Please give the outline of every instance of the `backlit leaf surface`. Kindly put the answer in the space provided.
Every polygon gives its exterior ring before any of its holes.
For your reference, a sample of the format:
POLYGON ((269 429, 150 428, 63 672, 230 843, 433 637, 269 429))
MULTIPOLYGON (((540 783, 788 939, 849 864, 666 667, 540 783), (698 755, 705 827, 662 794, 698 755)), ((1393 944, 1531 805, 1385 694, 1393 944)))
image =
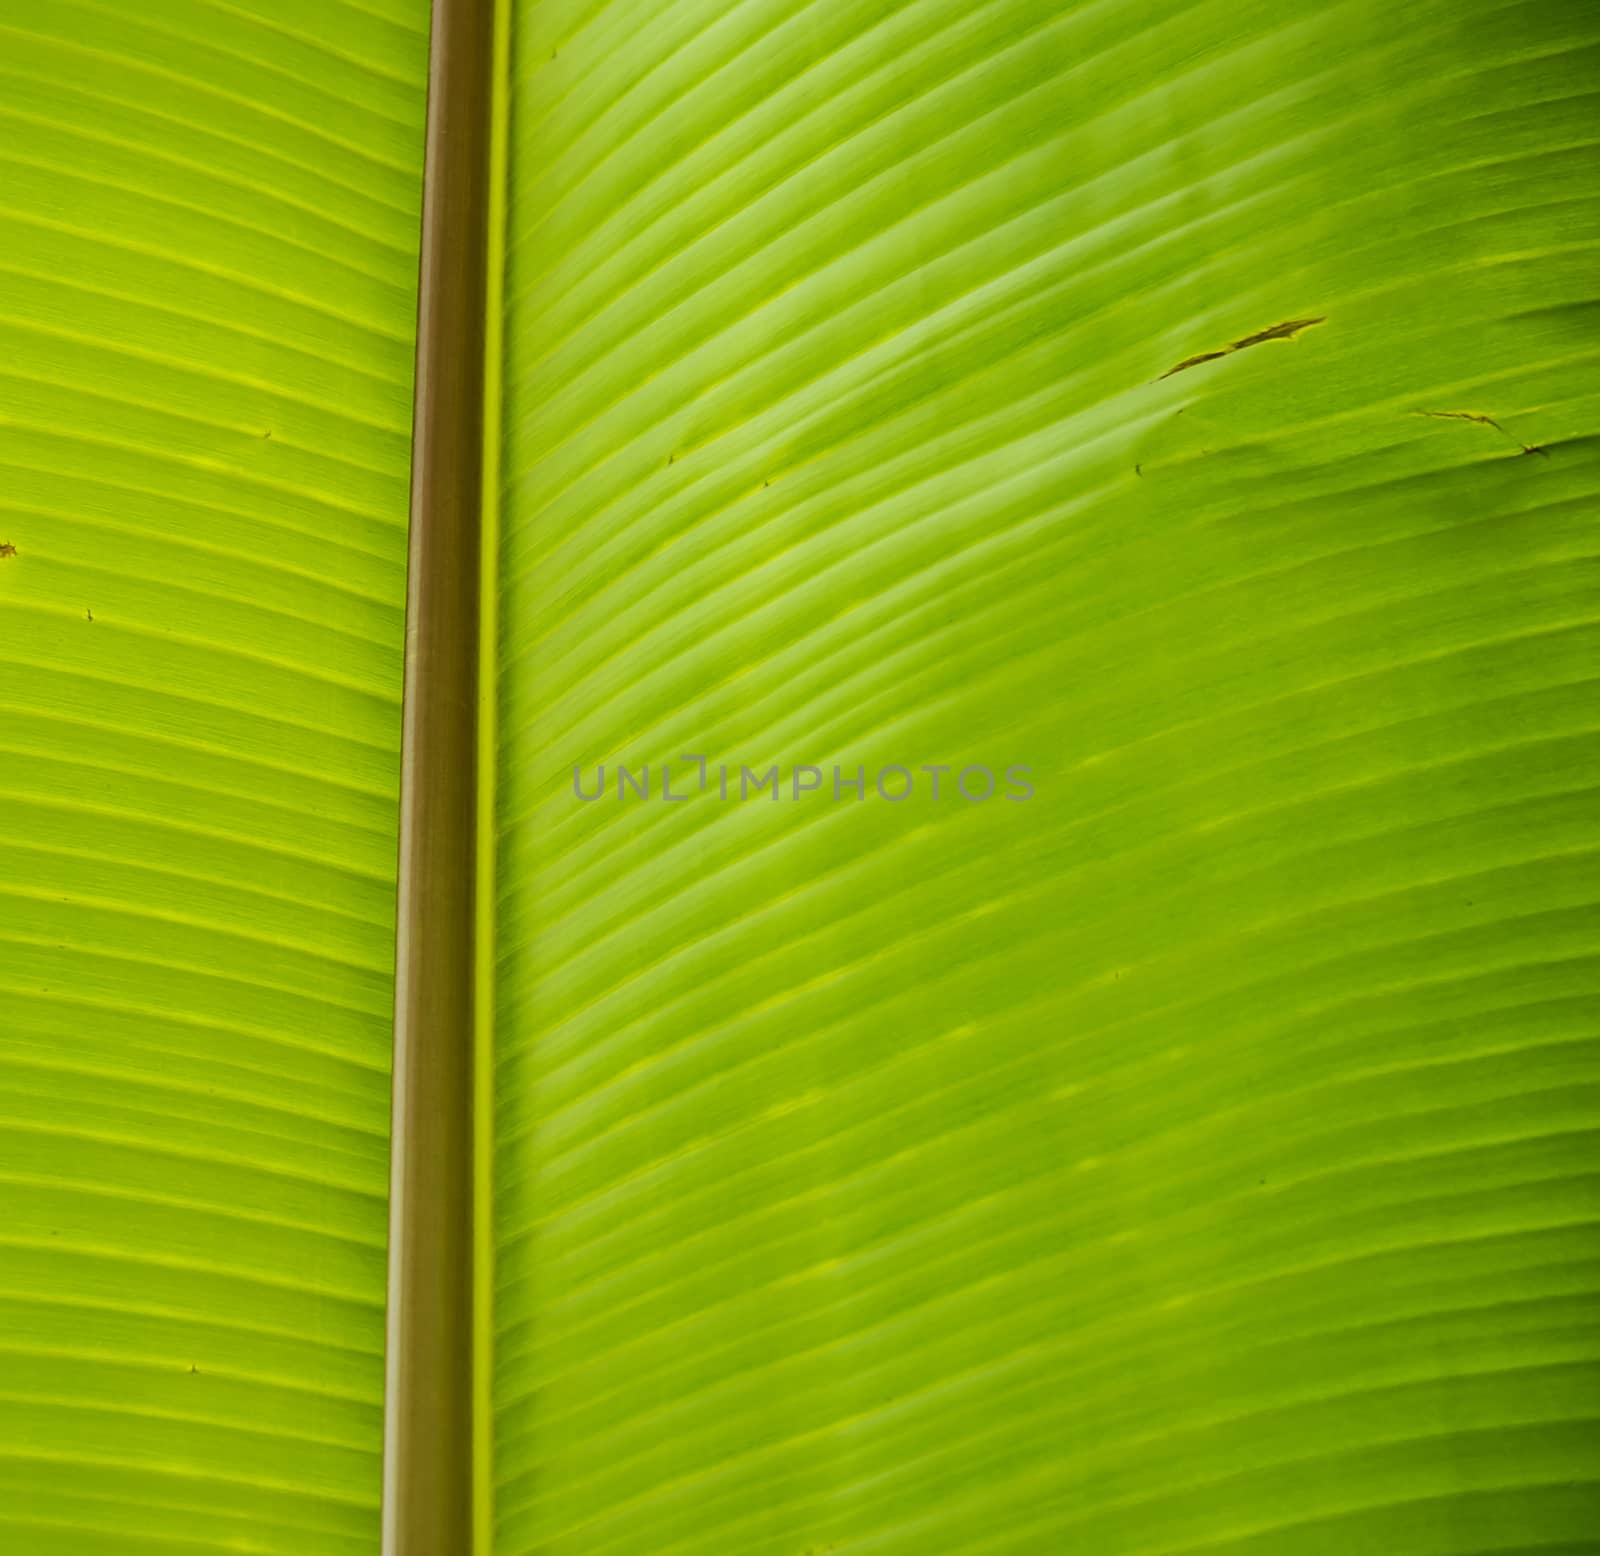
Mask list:
POLYGON ((12 0, 0 10, 0 544, 0 785, 0 1549, 35 1556, 163 1556, 218 1550, 360 1556, 377 1550, 400 659, 427 16, 425 0, 12 0))
POLYGON ((497 1548, 506 1556, 1058 1555, 1424 1556, 1593 1550, 1596 1452, 1596 772, 1600 15, 1589 3, 933 0, 555 0, 516 12, 507 291, 497 1157, 497 1548), (1032 767, 1031 801, 931 799, 922 764, 1032 767), (716 765, 821 765, 823 793, 722 802, 716 765), (832 766, 914 769, 912 799, 832 797, 832 766), (662 804, 658 769, 687 752, 709 760, 712 792, 662 804), (616 763, 652 767, 651 801, 617 800, 616 763), (575 801, 572 768, 605 762, 610 798, 575 801))

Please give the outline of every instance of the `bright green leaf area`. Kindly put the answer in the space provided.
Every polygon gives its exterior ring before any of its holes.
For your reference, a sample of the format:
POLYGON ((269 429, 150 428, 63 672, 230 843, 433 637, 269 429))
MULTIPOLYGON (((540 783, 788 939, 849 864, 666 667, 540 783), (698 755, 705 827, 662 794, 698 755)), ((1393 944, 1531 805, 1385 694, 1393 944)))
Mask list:
POLYGON ((517 10, 513 59, 503 523, 495 1388, 500 1556, 1166 1556, 1553 1556, 1600 1549, 1600 1177, 1599 917, 1600 583, 1600 12, 1586 0, 1275 1, 549 0, 517 10), (878 800, 832 799, 831 766, 1031 765, 1032 801, 878 800), (721 803, 716 763, 824 767, 823 794, 721 803), (661 804, 659 765, 704 753, 714 792, 661 804), (616 800, 615 762, 652 765, 651 802, 616 800), (604 762, 611 799, 579 805, 571 770, 604 762), (1293 320, 1296 336, 1225 349, 1293 320))
POLYGON ((0 544, 0 760, 0 1550, 33 1556, 162 1556, 225 1550, 316 1556, 377 1550, 396 795, 409 434, 428 12, 419 0, 11 0, 0 9, 0 544))

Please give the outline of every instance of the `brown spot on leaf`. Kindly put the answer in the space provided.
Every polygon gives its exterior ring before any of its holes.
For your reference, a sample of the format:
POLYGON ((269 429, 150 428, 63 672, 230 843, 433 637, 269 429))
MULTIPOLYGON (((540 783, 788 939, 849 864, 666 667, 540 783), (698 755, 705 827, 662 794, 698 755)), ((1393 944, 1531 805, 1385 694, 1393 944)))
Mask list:
POLYGON ((1523 455, 1537 455, 1541 457, 1550 458, 1547 449, 1541 445, 1522 445, 1521 451, 1523 455))
POLYGON ((1326 321, 1326 316, 1288 320, 1236 340, 1220 349, 1185 358, 1160 376, 1162 380, 1194 367, 1269 341, 1295 339, 1303 331, 1326 321))
POLYGON ((5 543, 0 543, 0 559, 13 557, 17 555, 17 549, 14 544, 7 542, 5 543))

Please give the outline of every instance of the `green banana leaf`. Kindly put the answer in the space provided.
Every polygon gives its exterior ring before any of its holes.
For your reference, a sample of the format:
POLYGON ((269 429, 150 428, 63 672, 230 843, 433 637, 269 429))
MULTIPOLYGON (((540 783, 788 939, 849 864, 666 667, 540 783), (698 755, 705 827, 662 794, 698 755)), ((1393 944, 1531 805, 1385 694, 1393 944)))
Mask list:
POLYGON ((1231 1552, 1400 1556, 1597 1549, 1596 1080, 1597 603, 1600 14, 1589 4, 961 3, 531 5, 517 13, 506 285, 496 1163, 496 1551, 528 1556, 1231 1552), (955 769, 1031 765, 1032 799, 964 802, 955 769), (720 800, 716 769, 777 765, 783 797, 720 800), (617 765, 653 768, 652 800, 617 799, 617 765), (883 801, 873 776, 911 768, 911 799, 883 801), (823 791, 792 796, 795 764, 821 767, 823 791), (660 803, 663 762, 689 803, 660 803), (868 797, 832 787, 866 766, 868 797), (936 802, 921 764, 950 766, 936 802))
MULTIPOLYGON (((1253 0, 506 0, 504 173, 485 716, 494 739, 492 1112, 479 1121, 491 1209, 478 1556, 1177 1556, 1571 1556, 1600 1548, 1600 1052, 1596 1032, 1600 474, 1600 12, 1582 0, 1288 6, 1253 0)), ((404 554, 429 14, 425 0, 13 0, 0 22, 0 1235, 0 1549, 50 1556, 377 1553, 404 554)))
POLYGON ((412 369, 427 37, 423 3, 10 0, 0 18, 0 544, 0 819, 0 1549, 23 1556, 138 1556, 211 1550, 356 1555, 377 1550, 399 717, 412 369))

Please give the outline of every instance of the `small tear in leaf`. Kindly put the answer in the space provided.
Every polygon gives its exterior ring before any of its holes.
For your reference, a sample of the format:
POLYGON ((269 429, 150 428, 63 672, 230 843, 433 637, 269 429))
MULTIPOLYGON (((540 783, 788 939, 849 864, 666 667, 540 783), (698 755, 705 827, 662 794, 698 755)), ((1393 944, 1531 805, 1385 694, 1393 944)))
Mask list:
POLYGON ((1136 476, 1142 477, 1142 464, 1136 463, 1134 468, 1136 476))
POLYGON ((1522 445, 1521 451, 1523 455, 1537 455, 1541 457, 1550 458, 1547 449, 1541 445, 1522 445))
POLYGON ((1236 340, 1221 349, 1200 354, 1182 360, 1162 375, 1158 382, 1175 374, 1265 342, 1280 340, 1294 340, 1302 331, 1326 322, 1326 316, 1288 320, 1236 340))
POLYGON ((1412 413, 1425 418, 1457 420, 1485 426, 1501 432, 1505 430, 1494 418, 1486 414, 1461 411, 1448 411, 1423 410, 1412 413))
POLYGON ((1235 351, 1273 340, 1293 340, 1301 331, 1325 322, 1325 316, 1286 321, 1232 343, 1228 350, 1235 351))
POLYGON ((1229 350, 1221 350, 1201 354, 1187 358, 1177 364, 1160 377, 1164 379, 1193 367, 1212 361, 1217 360, 1229 354, 1229 350))
POLYGON ((88 622, 92 623, 94 619, 92 614, 92 610, 86 610, 86 618, 88 622))

